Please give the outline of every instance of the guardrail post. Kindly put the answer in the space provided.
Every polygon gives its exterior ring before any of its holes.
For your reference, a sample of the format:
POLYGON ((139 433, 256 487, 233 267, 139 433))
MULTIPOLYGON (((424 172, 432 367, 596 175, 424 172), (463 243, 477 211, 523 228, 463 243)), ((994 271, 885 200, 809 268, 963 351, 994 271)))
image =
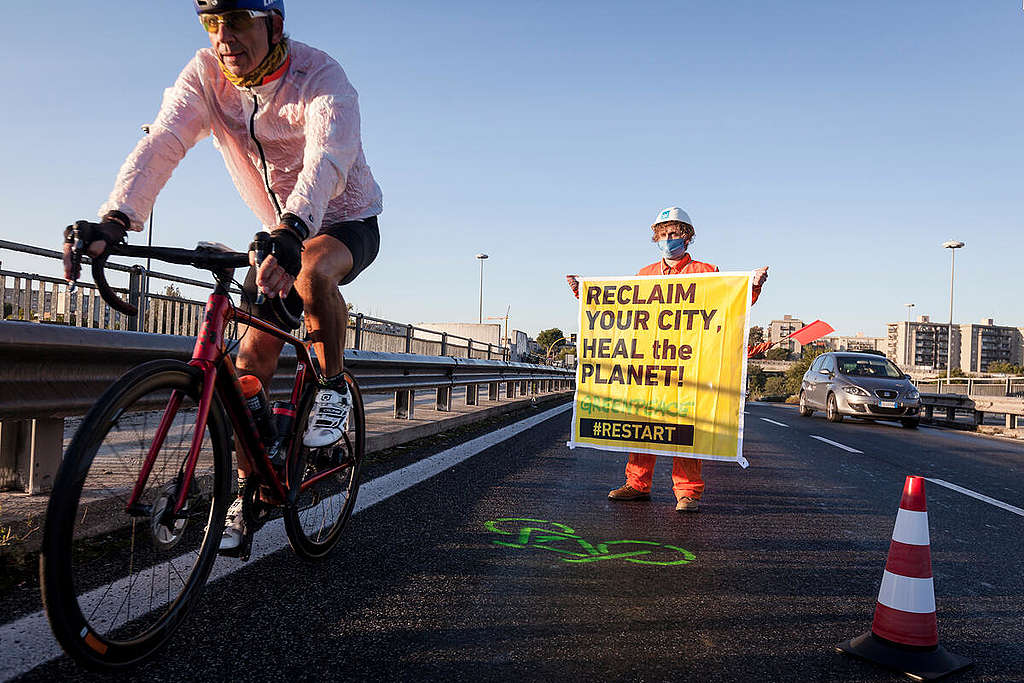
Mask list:
POLYGON ((982 411, 974 410, 974 425, 978 426, 982 425, 984 421, 984 417, 985 413, 982 411))
POLYGON ((451 408, 452 392, 452 386, 443 386, 436 389, 436 400, 435 409, 440 412, 450 412, 451 408))
POLYGON ((475 384, 466 385, 466 406, 475 406, 479 404, 478 395, 479 385, 475 384))
POLYGON ((414 330, 412 325, 407 325, 406 329, 405 353, 412 353, 412 342, 414 330))
POLYGON ((1005 427, 1008 429, 1016 429, 1017 416, 1010 414, 1005 414, 1005 427))
MULTIPOLYGON (((447 356, 447 349, 448 345, 447 338, 448 336, 446 332, 441 332, 441 345, 440 356, 447 356)), ((469 353, 469 357, 471 357, 471 352, 466 352, 469 353)))
POLYGON ((360 350, 361 348, 363 325, 363 313, 356 313, 355 317, 353 349, 360 350))
POLYGON ((129 276, 129 287, 128 300, 130 304, 136 306, 138 313, 134 320, 130 320, 129 327, 132 331, 145 331, 146 307, 148 303, 146 295, 148 277, 148 273, 144 267, 140 265, 136 265, 131 268, 129 276))
POLYGON ((951 406, 952 407, 947 407, 946 412, 947 420, 951 421, 955 421, 956 417, 956 408, 951 406))
POLYGON ((498 401, 500 397, 500 382, 490 382, 488 385, 488 400, 493 401, 498 401))
POLYGON ((924 408, 925 419, 930 422, 933 418, 933 414, 934 408, 930 405, 925 405, 924 408))
POLYGON ((506 382, 506 398, 511 399, 515 397, 516 393, 516 388, 517 382, 510 380, 506 382))
POLYGON ((0 424, 0 469, 5 470, 5 478, 9 478, 8 485, 14 484, 30 494, 40 494, 50 491, 62 458, 64 422, 62 418, 38 418, 29 420, 8 421, 0 424))
POLYGON ((395 406, 394 417, 397 419, 412 419, 414 414, 415 390, 399 390, 395 392, 395 406))

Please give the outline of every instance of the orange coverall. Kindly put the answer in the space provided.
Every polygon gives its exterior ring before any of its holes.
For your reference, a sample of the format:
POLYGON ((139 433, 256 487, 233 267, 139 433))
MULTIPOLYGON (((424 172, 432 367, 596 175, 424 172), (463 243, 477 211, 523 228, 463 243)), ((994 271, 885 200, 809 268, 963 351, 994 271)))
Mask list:
MULTIPOLYGON (((673 457, 673 489, 677 499, 688 497, 700 500, 706 484, 701 476, 702 460, 693 458, 673 457)), ((653 473, 657 455, 630 453, 625 470, 626 484, 639 491, 650 491, 653 473)), ((688 253, 672 267, 663 260, 646 266, 637 273, 639 276, 718 272, 719 268, 715 265, 692 260, 688 253)), ((760 286, 754 285, 752 295, 752 305, 758 298, 761 290, 760 286)))

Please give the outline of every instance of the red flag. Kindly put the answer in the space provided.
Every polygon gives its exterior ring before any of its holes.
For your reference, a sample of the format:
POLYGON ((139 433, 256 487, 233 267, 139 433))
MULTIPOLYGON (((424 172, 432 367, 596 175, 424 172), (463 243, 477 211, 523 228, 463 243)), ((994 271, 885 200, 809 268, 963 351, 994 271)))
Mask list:
POLYGON ((802 345, 808 344, 834 331, 832 327, 819 319, 788 336, 802 345))

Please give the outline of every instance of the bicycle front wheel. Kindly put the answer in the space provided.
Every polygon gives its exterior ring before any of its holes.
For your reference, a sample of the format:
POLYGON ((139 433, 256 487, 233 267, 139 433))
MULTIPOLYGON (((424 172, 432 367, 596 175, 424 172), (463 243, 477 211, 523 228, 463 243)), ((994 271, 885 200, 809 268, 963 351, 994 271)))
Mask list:
POLYGON ((352 375, 346 371, 344 376, 353 400, 353 406, 348 419, 348 428, 339 442, 332 446, 321 448, 307 448, 301 443, 315 394, 315 389, 307 390, 299 410, 295 433, 296 451, 290 460, 289 487, 300 486, 296 505, 287 506, 284 515, 285 526, 290 545, 297 554, 308 559, 322 559, 335 547, 354 506, 360 481, 360 472, 364 456, 365 438, 364 407, 358 387, 352 375))
POLYGON ((186 462, 195 429, 203 376, 198 369, 177 361, 163 360, 147 363, 130 371, 109 388, 80 423, 60 467, 49 503, 40 560, 42 596, 54 634, 67 653, 88 668, 106 670, 129 666, 158 650, 179 625, 200 593, 215 560, 229 496, 230 476, 229 426, 215 393, 192 481, 184 482, 186 462), (155 450, 152 468, 135 506, 129 510, 129 499, 151 450, 155 450), (185 506, 178 515, 173 512, 178 491, 187 490, 185 506), (154 446, 157 431, 167 432, 158 448, 154 446))

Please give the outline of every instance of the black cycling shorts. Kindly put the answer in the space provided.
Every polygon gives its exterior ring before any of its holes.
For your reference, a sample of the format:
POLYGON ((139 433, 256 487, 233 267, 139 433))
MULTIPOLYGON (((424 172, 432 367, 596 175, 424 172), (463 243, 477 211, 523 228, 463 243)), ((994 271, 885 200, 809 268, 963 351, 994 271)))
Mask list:
MULTIPOLYGON (((342 242, 351 252, 353 259, 352 270, 337 284, 342 285, 350 283, 376 259, 379 251, 380 239, 377 218, 373 216, 362 220, 346 221, 322 227, 318 235, 328 235, 342 242)), ((251 311, 257 297, 256 272, 255 268, 249 268, 243 287, 243 304, 246 310, 251 311)), ((283 322, 278 319, 268 299, 262 304, 256 307, 256 315, 280 326, 284 326, 283 322)), ((300 317, 304 309, 303 301, 293 288, 285 299, 288 310, 300 317)))

